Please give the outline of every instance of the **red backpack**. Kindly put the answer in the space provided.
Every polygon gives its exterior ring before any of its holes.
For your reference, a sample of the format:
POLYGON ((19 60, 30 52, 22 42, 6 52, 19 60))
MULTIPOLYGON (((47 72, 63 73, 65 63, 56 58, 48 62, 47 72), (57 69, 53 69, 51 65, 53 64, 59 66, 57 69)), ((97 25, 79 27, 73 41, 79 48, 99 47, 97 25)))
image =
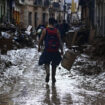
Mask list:
POLYGON ((46 32, 45 41, 45 50, 49 52, 57 52, 59 49, 60 44, 59 39, 57 35, 57 29, 55 28, 46 28, 46 32))

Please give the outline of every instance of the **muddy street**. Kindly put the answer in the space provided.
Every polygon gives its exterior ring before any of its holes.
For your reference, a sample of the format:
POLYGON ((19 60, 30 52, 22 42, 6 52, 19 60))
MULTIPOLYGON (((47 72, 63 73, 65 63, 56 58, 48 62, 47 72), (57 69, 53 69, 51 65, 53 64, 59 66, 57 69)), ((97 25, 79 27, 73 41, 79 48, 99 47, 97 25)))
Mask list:
MULTIPOLYGON (((43 66, 38 66, 38 61, 40 53, 37 52, 37 49, 19 49, 21 50, 16 50, 8 51, 7 55, 1 55, 2 60, 7 62, 8 66, 5 66, 5 64, 1 64, 0 67, 1 71, 0 72, 0 105, 105 105, 105 78, 105 73, 103 72, 97 74, 87 75, 81 72, 85 69, 89 69, 93 70, 96 65, 96 61, 90 61, 88 56, 84 54, 79 55, 76 60, 70 72, 66 70, 62 67, 59 65, 56 76, 56 82, 53 86, 51 80, 47 85, 45 82, 45 70, 43 66), (92 65, 91 67, 89 66, 92 65)), ((98 66, 99 68, 97 69, 104 69, 102 68, 101 67, 101 62, 98 66)))

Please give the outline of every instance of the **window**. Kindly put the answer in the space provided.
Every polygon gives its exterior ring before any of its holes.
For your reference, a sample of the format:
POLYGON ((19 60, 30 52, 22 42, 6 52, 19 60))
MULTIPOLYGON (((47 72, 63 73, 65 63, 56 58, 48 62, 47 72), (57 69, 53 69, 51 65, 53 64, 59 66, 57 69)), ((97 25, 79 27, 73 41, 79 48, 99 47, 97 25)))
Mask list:
POLYGON ((29 12, 28 15, 28 24, 31 25, 32 25, 32 12, 29 12))
POLYGON ((43 18, 42 21, 44 25, 46 21, 46 13, 43 13, 43 18))
POLYGON ((42 16, 43 20, 42 18, 43 24, 45 24, 46 14, 47 13, 43 13, 43 18, 42 16))
POLYGON ((1 4, 1 17, 3 14, 3 8, 1 4))
POLYGON ((1 4, 0 9, 0 23, 2 20, 2 9, 3 9, 1 4))
POLYGON ((35 12, 34 16, 35 28, 37 27, 37 12, 35 12))

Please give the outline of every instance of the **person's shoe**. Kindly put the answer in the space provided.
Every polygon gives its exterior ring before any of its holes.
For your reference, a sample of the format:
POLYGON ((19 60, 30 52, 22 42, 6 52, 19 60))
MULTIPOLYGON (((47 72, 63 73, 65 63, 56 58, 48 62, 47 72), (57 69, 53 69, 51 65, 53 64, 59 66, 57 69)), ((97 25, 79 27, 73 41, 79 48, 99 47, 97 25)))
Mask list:
POLYGON ((45 81, 48 83, 49 81, 49 74, 47 74, 46 77, 45 81))

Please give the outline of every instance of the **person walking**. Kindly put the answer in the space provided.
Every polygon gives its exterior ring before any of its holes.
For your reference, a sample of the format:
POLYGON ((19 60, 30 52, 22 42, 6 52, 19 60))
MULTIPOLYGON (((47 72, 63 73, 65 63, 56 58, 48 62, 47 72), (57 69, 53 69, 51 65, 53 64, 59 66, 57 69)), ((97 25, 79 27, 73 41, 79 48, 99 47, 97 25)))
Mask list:
POLYGON ((59 30, 61 35, 62 42, 65 42, 66 34, 66 33, 70 28, 70 27, 66 22, 66 20, 63 20, 63 24, 62 22, 59 26, 59 30))
POLYGON ((49 82, 50 72, 50 63, 52 66, 52 83, 55 83, 56 81, 55 74, 56 76, 56 68, 59 64, 61 60, 61 54, 63 54, 63 51, 62 44, 59 31, 54 27, 55 19, 53 18, 49 18, 49 26, 43 30, 43 31, 38 44, 38 51, 40 51, 40 45, 43 40, 45 41, 45 47, 42 53, 42 54, 39 59, 39 65, 41 65, 45 64, 46 73, 46 77, 45 81, 48 83, 49 82), (61 49, 61 52, 59 52, 59 49, 61 49))

